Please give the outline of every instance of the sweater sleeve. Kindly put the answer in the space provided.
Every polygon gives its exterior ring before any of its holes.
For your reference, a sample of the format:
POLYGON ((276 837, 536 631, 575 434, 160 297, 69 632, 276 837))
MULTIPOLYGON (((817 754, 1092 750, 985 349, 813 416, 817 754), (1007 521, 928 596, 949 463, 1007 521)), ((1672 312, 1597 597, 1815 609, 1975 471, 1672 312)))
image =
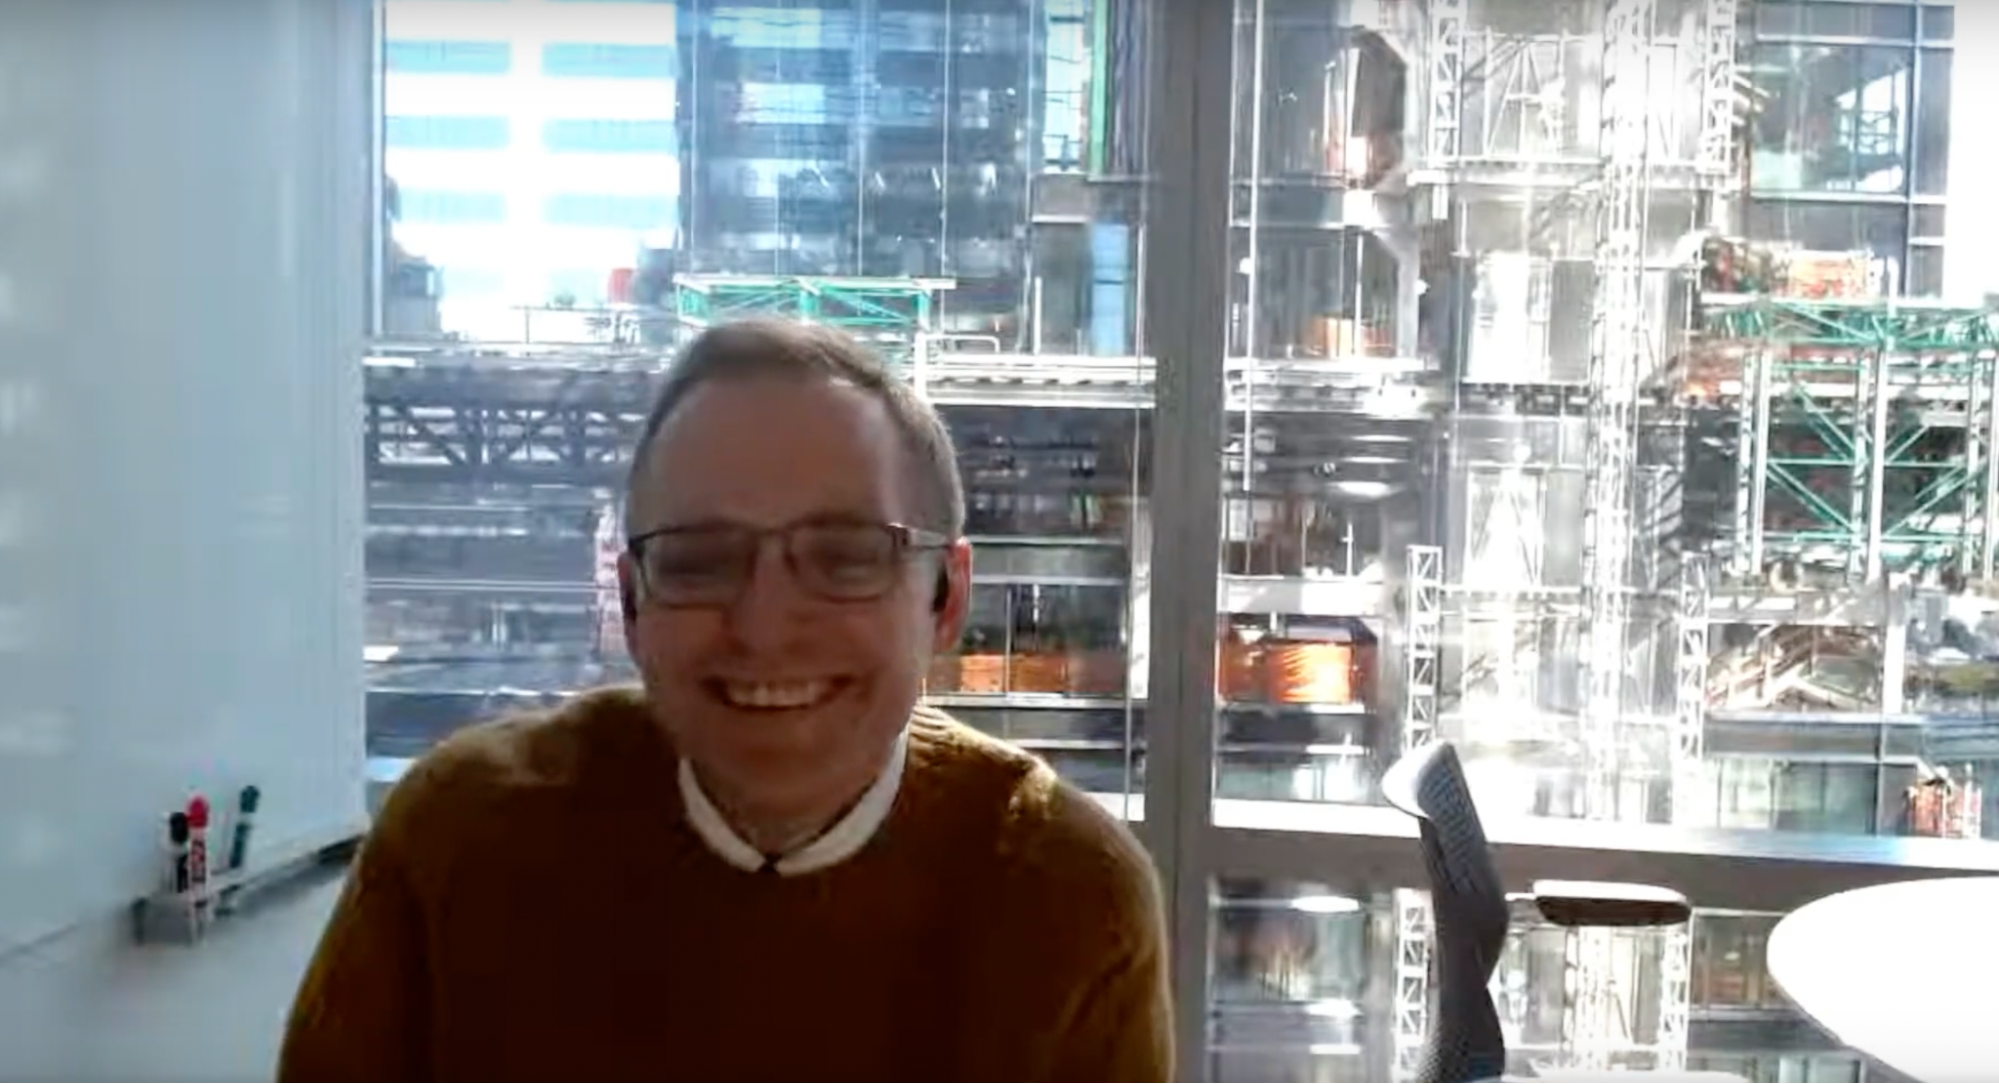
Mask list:
POLYGON ((1160 887, 1148 855, 1125 826, 1043 767, 1015 799, 1015 828, 1005 846, 1002 882, 979 938, 984 962, 974 980, 985 985, 987 1018, 970 1026, 1004 1049, 986 1049, 972 1067, 975 1078, 1032 1081, 1170 1081, 1174 1079, 1174 1031, 1160 887))
MULTIPOLYGON (((1107 955, 1095 980, 1078 986, 1080 996, 1061 1027, 1051 1035, 1047 1079, 1054 1081, 1165 1082, 1175 1080, 1173 1018, 1166 961, 1159 938, 1148 935, 1145 943, 1133 944, 1107 955)), ((1156 913, 1147 921, 1155 927, 1162 922, 1156 913)))
POLYGON ((279 1081, 408 1081, 429 1079, 427 974, 425 922, 399 837, 408 809, 424 785, 413 777, 399 785, 355 862, 301 984, 286 1027, 275 1078, 279 1081))

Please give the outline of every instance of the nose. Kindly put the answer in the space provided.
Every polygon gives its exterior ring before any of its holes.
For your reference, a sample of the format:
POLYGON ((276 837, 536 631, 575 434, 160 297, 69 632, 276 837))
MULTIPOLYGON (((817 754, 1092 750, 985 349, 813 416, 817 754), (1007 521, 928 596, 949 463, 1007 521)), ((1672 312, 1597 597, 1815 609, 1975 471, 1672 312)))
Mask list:
POLYGON ((726 611, 729 633, 742 647, 750 651, 783 650, 789 646, 799 627, 799 615, 809 600, 790 568, 781 544, 775 539, 765 539, 750 569, 748 577, 733 604, 726 611))

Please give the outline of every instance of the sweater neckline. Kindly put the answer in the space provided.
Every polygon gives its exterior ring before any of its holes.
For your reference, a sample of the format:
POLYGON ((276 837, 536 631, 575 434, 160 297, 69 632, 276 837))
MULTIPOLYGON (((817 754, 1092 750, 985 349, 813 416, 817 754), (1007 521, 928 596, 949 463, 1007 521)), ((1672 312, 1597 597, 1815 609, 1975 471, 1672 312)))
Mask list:
POLYGON ((740 836, 729 824, 701 786, 690 762, 682 756, 677 762, 677 782, 686 819, 704 844, 718 857, 739 870, 793 877, 822 870, 850 859, 874 838, 891 812, 902 783, 908 756, 908 728, 898 734, 883 770, 852 809, 821 834, 789 852, 778 855, 766 855, 740 836))

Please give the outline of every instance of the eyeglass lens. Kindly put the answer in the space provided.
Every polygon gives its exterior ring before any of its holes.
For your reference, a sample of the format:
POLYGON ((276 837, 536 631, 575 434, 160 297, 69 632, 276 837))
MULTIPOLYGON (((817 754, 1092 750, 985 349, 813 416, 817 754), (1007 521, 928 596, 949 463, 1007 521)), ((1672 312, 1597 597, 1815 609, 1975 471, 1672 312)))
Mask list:
MULTIPOLYGON (((682 605, 723 602, 733 599, 754 574, 766 532, 735 527, 704 527, 660 533, 645 540, 639 551, 648 588, 663 602, 682 605)), ((777 532, 790 571, 804 589, 820 597, 837 600, 861 600, 881 594, 892 584, 899 553, 898 539, 890 528, 871 524, 804 524, 777 532)))

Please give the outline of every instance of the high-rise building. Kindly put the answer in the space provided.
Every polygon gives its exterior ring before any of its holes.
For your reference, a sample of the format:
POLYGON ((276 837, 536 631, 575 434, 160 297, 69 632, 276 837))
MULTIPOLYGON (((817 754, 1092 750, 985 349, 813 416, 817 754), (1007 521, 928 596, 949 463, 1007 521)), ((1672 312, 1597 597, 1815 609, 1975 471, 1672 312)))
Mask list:
POLYGON ((1864 251, 1878 292, 1933 299, 1945 293, 1946 198, 1952 157, 1951 114, 1958 9, 1940 4, 1748 4, 1740 58, 1748 146, 1743 227, 1750 237, 1787 241, 1813 251, 1864 251))
POLYGON ((384 169, 393 186, 393 239, 409 254, 438 267, 445 329, 478 337, 518 340, 534 336, 521 306, 595 305, 605 301, 614 269, 633 267, 642 247, 673 247, 678 234, 682 169, 676 114, 680 79, 677 5, 626 0, 524 0, 471 4, 453 0, 398 0, 385 5, 381 134, 384 169))
POLYGON ((1039 6, 1019 0, 955 0, 950 5, 904 0, 785 6, 717 0, 683 0, 682 35, 687 178, 686 269, 743 274, 956 279, 945 299, 946 323, 970 328, 1013 320, 1023 304, 1026 210, 1040 65, 1033 22, 1039 6))

